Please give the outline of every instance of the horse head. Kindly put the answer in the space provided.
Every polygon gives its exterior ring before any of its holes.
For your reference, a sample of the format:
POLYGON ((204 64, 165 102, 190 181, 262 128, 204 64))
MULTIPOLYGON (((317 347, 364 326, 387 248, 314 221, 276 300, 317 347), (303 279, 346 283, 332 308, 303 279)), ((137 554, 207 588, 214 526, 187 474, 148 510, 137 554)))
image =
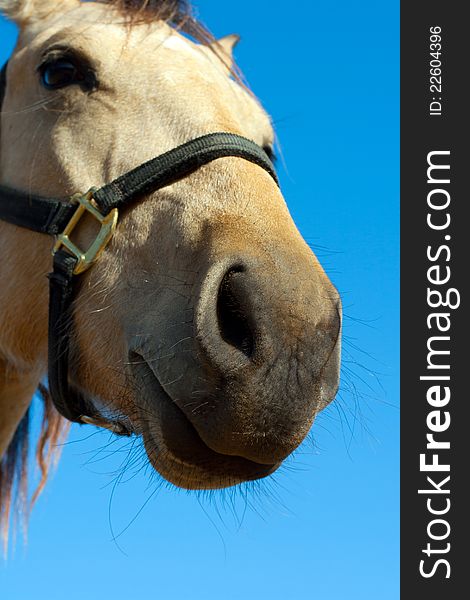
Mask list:
MULTIPOLYGON (((335 396, 339 380, 341 309, 338 293, 294 224, 279 187, 266 171, 253 163, 234 156, 219 158, 166 187, 147 194, 121 213, 115 235, 94 266, 80 276, 72 311, 69 384, 100 414, 103 424, 122 423, 142 440, 153 467, 172 484, 189 489, 218 489, 271 474, 300 445, 317 415, 335 396)), ((80 2, 76 0, 17 0, 0 3, 20 27, 18 42, 8 65, 1 121, 1 183, 28 192, 61 198, 106 183, 138 165, 193 138, 218 131, 242 135, 273 154, 274 134, 270 119, 250 90, 234 74, 232 52, 237 36, 207 42, 189 17, 180 21, 181 28, 194 34, 192 40, 171 24, 175 2, 154 2, 134 13, 129 3, 80 2)), ((0 221, 0 307, 0 363, 22 389, 24 398, 11 419, 11 437, 47 367, 47 311, 52 239, 0 221)), ((95 222, 85 217, 76 229, 76 244, 86 248, 95 235, 95 222)))

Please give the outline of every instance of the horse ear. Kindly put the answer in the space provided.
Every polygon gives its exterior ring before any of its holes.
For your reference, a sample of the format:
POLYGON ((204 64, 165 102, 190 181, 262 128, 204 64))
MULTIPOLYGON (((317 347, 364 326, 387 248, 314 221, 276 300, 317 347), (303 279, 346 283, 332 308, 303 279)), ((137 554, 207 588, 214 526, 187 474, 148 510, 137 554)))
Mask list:
POLYGON ((215 51, 223 60, 227 67, 231 70, 234 61, 233 56, 233 50, 240 40, 240 36, 236 34, 230 34, 213 42, 212 46, 215 51))
POLYGON ((80 4, 80 0, 0 0, 0 12, 20 26, 43 19, 55 13, 59 14, 68 10, 80 4))
POLYGON ((222 48, 225 53, 232 58, 233 51, 236 46, 240 40, 240 36, 237 34, 230 34, 223 37, 216 41, 215 43, 222 48))

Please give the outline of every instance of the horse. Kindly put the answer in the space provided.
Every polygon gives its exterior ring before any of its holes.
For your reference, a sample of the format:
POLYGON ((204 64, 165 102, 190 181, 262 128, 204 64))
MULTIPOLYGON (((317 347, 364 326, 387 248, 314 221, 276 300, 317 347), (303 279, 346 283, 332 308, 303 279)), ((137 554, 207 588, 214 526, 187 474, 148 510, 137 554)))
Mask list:
MULTIPOLYGON (((306 437, 317 414, 333 400, 338 389, 341 347, 341 301, 338 293, 294 223, 274 176, 254 161, 230 154, 221 156, 155 190, 148 191, 122 210, 113 237, 90 269, 78 276, 69 318, 69 366, 65 381, 71 394, 79 395, 96 416, 80 422, 140 437, 152 467, 172 485, 190 490, 215 490, 270 476, 306 437)), ((0 0, 0 11, 19 26, 19 39, 6 67, 0 133, 0 183, 28 195, 66 198, 109 182, 141 164, 199 137, 222 132, 247 139, 272 159, 276 140, 271 119, 243 80, 232 55, 239 36, 230 35, 218 40, 194 17, 190 5, 174 0, 130 0, 82 2, 78 0, 0 0)), ((42 475, 32 502, 42 489, 69 424, 56 408, 44 380, 48 369, 48 278, 54 239, 0 219, 0 516, 5 536, 14 510, 26 511, 30 405, 37 389, 43 395, 44 419, 35 451, 42 475)), ((87 249, 96 237, 97 222, 87 213, 74 230, 74 244, 87 249)))

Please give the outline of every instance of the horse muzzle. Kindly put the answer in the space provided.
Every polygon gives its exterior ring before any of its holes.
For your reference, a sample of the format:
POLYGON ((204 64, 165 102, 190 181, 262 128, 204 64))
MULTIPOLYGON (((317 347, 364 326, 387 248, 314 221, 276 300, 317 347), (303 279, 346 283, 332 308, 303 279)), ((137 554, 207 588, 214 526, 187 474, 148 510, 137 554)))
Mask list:
POLYGON ((166 478, 183 487, 196 488, 224 487, 241 481, 260 478, 272 473, 298 446, 306 436, 316 416, 335 396, 339 380, 341 313, 339 296, 321 269, 299 264, 299 257, 290 257, 279 252, 275 262, 265 256, 232 254, 213 261, 193 291, 191 306, 184 302, 178 309, 175 297, 169 297, 162 309, 165 322, 174 324, 159 332, 158 342, 151 337, 133 354, 134 373, 141 389, 143 430, 147 451, 154 465, 166 478), (299 272, 309 274, 299 278, 299 272))

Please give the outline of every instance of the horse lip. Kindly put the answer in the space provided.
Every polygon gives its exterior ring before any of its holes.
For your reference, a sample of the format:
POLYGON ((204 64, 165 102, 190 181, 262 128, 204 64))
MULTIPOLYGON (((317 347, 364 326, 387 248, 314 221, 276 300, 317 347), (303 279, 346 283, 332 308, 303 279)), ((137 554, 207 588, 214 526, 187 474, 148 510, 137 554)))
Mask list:
MULTIPOLYGON (((279 467, 280 463, 269 464, 256 462, 243 457, 224 454, 214 450, 205 443, 191 422, 165 389, 151 365, 142 355, 138 354, 139 360, 130 361, 140 373, 140 379, 148 382, 150 374, 152 375, 152 384, 154 393, 158 394, 158 399, 161 403, 156 411, 166 408, 171 407, 177 417, 175 420, 179 421, 185 428, 189 428, 195 444, 195 454, 201 453, 207 455, 206 458, 210 461, 219 461, 227 463, 228 468, 241 469, 240 482, 249 480, 258 479, 269 475, 279 467)), ((180 456, 179 450, 173 439, 170 448, 167 439, 157 441, 164 444, 165 448, 157 448, 170 453, 177 462, 190 468, 194 465, 184 456, 180 456)), ((143 418, 143 429, 145 443, 145 435, 153 437, 147 419, 143 418)), ((162 417, 160 413, 158 427, 162 425, 162 417)), ((153 425, 155 425, 155 419, 151 419, 153 425)), ((166 432, 162 430, 162 438, 166 432)), ((135 357, 137 353, 133 353, 135 357)))

